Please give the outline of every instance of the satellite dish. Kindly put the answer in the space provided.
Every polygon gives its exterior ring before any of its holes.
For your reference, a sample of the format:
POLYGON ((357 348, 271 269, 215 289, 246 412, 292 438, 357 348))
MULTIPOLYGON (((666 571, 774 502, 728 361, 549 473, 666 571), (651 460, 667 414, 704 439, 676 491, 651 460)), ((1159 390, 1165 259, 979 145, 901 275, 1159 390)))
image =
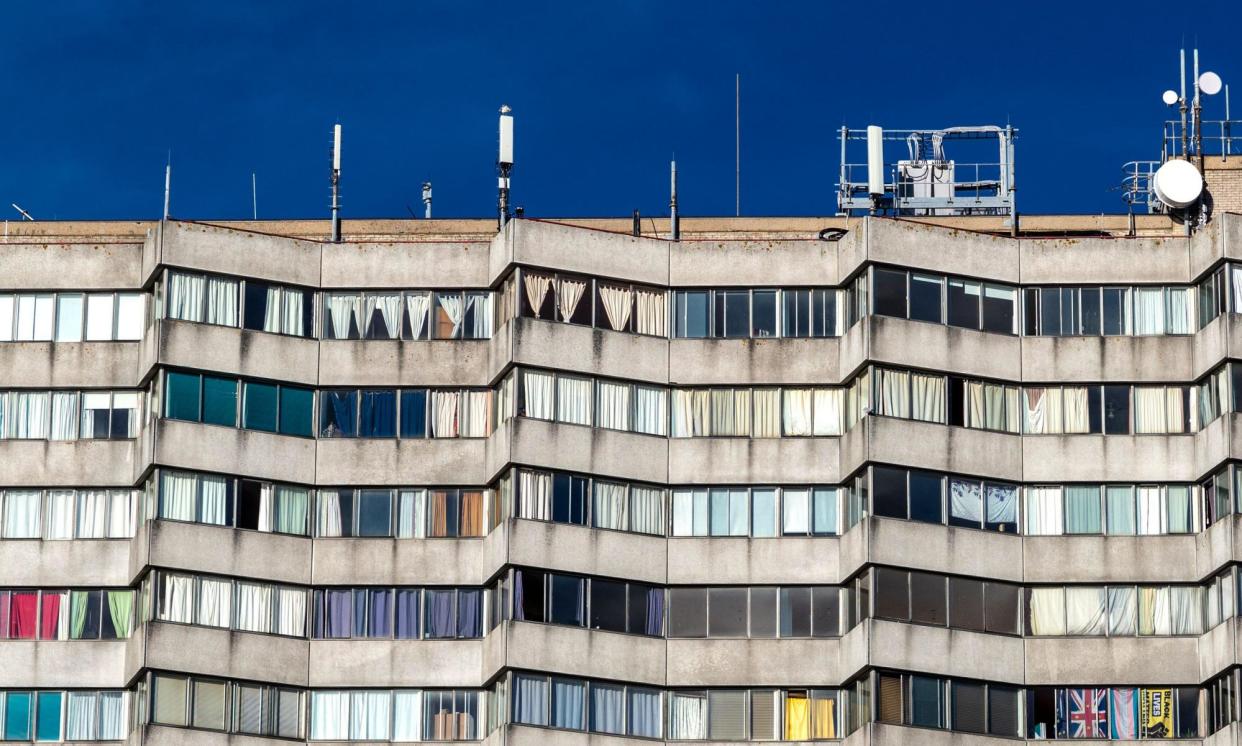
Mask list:
POLYGON ((1169 160, 1160 167, 1152 178, 1152 189, 1161 202, 1172 208, 1185 208, 1194 203, 1200 196, 1203 190, 1203 179, 1197 168, 1186 160, 1169 160))
POLYGON ((1169 106, 1177 105, 1179 97, 1176 91, 1172 90, 1166 90, 1162 95, 1162 99, 1165 104, 1169 106))
POLYGON ((1200 75, 1198 81, 1199 90, 1206 95, 1214 95, 1220 92, 1222 85, 1221 79, 1218 74, 1208 71, 1200 75))

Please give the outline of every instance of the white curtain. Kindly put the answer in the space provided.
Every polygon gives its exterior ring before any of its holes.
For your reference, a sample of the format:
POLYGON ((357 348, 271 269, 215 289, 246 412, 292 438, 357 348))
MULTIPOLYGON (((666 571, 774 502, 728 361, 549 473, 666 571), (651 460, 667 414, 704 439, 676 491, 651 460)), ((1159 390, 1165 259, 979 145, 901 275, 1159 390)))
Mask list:
MULTIPOLYGON (((753 425, 753 437, 760 438, 780 437, 781 433, 780 418, 780 389, 755 389, 753 393, 754 406, 753 425)), ((744 411, 739 408, 739 416, 744 411)))
POLYGON ((1136 434, 1164 433, 1168 431, 1168 426, 1166 420, 1166 391, 1164 387, 1151 387, 1135 386, 1133 390, 1134 396, 1134 425, 1136 434))
POLYGON ((704 740, 707 736, 707 700, 705 696, 684 694, 670 691, 671 707, 669 730, 669 738, 675 740, 704 740))
POLYGON ((1185 401, 1183 396, 1184 388, 1179 386, 1171 386, 1165 389, 1167 406, 1166 427, 1165 433, 1178 434, 1187 432, 1187 423, 1185 401))
POLYGON ((423 339, 428 335, 427 324, 427 314, 430 303, 430 295, 426 293, 406 293, 405 297, 406 309, 410 322, 413 339, 423 339))
POLYGON ((910 418, 909 372, 877 369, 877 374, 879 386, 879 398, 877 414, 903 418, 910 418))
POLYGON ((263 331, 277 333, 281 332, 281 290, 278 286, 266 285, 265 290, 265 302, 263 331))
POLYGON ((1066 387, 1061 390, 1063 399, 1064 432, 1068 434, 1079 434, 1089 432, 1090 423, 1088 397, 1088 389, 1084 387, 1066 387))
POLYGON ((41 534, 40 517, 41 492, 37 490, 9 490, 4 493, 4 538, 39 538, 41 534))
POLYGON ((844 391, 840 389, 815 389, 813 403, 814 416, 813 427, 813 434, 817 436, 830 436, 841 435, 843 430, 843 411, 842 407, 844 391))
POLYGON ((565 278, 561 278, 558 283, 558 307, 561 314, 561 320, 568 321, 572 318, 585 292, 588 282, 565 278))
POLYGON ((67 693, 65 740, 70 741, 87 741, 96 739, 95 727, 96 723, 97 701, 97 692, 81 692, 71 691, 67 693))
POLYGON ((1109 587, 1108 592, 1109 616, 1108 629, 1109 635, 1120 635, 1131 636, 1137 634, 1137 600, 1136 589, 1132 587, 1109 587))
POLYGON ((665 532, 663 513, 664 493, 663 489, 634 486, 630 486, 630 530, 636 532, 663 536, 665 532))
POLYGON ((573 424, 590 426, 592 422, 591 412, 592 394, 592 379, 566 376, 557 376, 558 410, 558 421, 573 424))
POLYGON ((609 326, 612 330, 621 331, 628 331, 633 301, 633 293, 627 288, 613 286, 602 283, 597 283, 598 292, 603 305, 609 326))
POLYGON ((303 589, 284 587, 277 587, 278 595, 278 607, 277 634, 299 637, 306 637, 306 603, 307 591, 303 589))
POLYGON ((627 502, 626 485, 594 480, 592 511, 594 527, 620 530, 625 530, 627 526, 627 502))
POLYGON ((1165 533, 1164 517, 1165 513, 1160 487, 1152 486, 1141 486, 1137 488, 1138 506, 1138 519, 1137 530, 1139 535, 1159 535, 1165 533))
POLYGON ((288 335, 303 336, 309 336, 312 330, 303 328, 304 300, 304 292, 286 287, 282 292, 282 317, 281 332, 288 335))
POLYGON ((106 534, 109 493, 104 490, 81 490, 78 495, 77 536, 83 538, 104 538, 106 534))
POLYGON ((982 487, 980 483, 963 481, 954 479, 950 481, 950 515, 955 518, 972 523, 982 523, 983 514, 982 509, 982 487))
POLYGON ((110 492, 108 518, 107 538, 125 538, 132 537, 134 533, 134 511, 138 492, 134 490, 114 490, 110 492))
POLYGON ((397 538, 421 538, 425 536, 425 489, 401 490, 399 496, 397 522, 397 538))
POLYGON ((432 437, 441 438, 453 438, 458 437, 458 408, 460 396, 460 392, 456 391, 430 391, 432 418, 432 437))
POLYGON ((1063 533, 1063 511, 1062 488, 1057 486, 1025 488, 1026 500, 1024 534, 1029 535, 1059 535, 1063 533))
POLYGON ((635 328, 636 333, 663 337, 667 336, 666 325, 666 295, 664 291, 649 291, 641 289, 635 289, 636 305, 635 328))
POLYGON ((394 723, 393 727, 392 740, 396 742, 406 742, 419 741, 423 739, 422 723, 422 703, 421 692, 416 690, 398 690, 393 692, 394 723))
POLYGON ((257 530, 271 533, 273 525, 273 516, 274 488, 272 484, 267 482, 262 482, 260 490, 260 504, 257 519, 257 530))
MULTIPOLYGON (((74 527, 75 523, 74 518, 75 512, 76 496, 73 490, 49 490, 48 495, 47 508, 48 512, 44 537, 49 540, 64 539, 71 539, 75 538, 74 527)), ((83 538, 102 538, 88 535, 78 534, 83 538)))
POLYGON ((597 397, 596 414, 599 427, 604 428, 624 431, 629 429, 630 401, 630 385, 603 380, 596 382, 597 397))
POLYGON ((783 394, 783 433, 787 436, 809 436, 813 433, 812 410, 812 393, 810 389, 784 389, 783 394))
POLYGON ((52 403, 50 440, 70 440, 78 438, 78 394, 74 392, 52 392, 52 403))
POLYGON ((236 586, 237 592, 237 629, 242 631, 263 632, 272 632, 273 604, 273 590, 271 586, 261 585, 245 582, 238 582, 236 586))
POLYGON ((201 494, 201 503, 199 520, 203 523, 215 525, 225 525, 226 521, 227 497, 228 480, 224 477, 203 475, 199 479, 201 494))
POLYGON ((162 584, 162 597, 160 601, 158 618, 162 620, 189 624, 194 622, 193 614, 194 580, 193 576, 162 573, 160 577, 162 584))
POLYGON ((1104 587, 1070 587, 1065 589, 1066 598, 1065 602, 1067 615, 1066 634, 1082 636, 1096 636, 1105 634, 1106 626, 1106 596, 1104 587))
POLYGON ((521 470, 519 474, 519 494, 518 517, 523 518, 541 520, 551 520, 551 503, 552 477, 550 473, 521 470))
MULTIPOLYGON (((235 280, 208 276, 206 286, 206 309, 202 320, 208 323, 233 327, 238 327, 238 305, 239 283, 235 280)), ((202 290, 201 283, 199 289, 200 294, 202 290)))
MULTIPOLYGON (((444 295, 437 293, 436 298, 438 304, 452 325, 452 329, 447 338, 456 339, 461 338, 461 325, 464 309, 462 295, 458 293, 444 295)), ((437 329, 437 338, 439 334, 437 329)))
POLYGON ((50 393, 44 392, 11 391, 8 395, 7 427, 8 437, 20 439, 43 439, 48 437, 49 425, 49 413, 50 393))
POLYGON ((911 377, 911 417, 916 420, 943 424, 945 420, 946 397, 945 392, 945 377, 915 373, 911 377))
MULTIPOLYGON (((1023 392, 1023 433, 1030 434, 1045 434, 1057 431, 1049 429, 1047 418, 1047 400, 1049 389, 1041 388, 1026 388, 1023 392)), ((1058 389, 1051 389, 1052 392, 1058 389)))
POLYGON ((482 390, 463 391, 461 397, 464 413, 461 419, 461 437, 474 438, 486 437, 492 433, 492 417, 494 392, 488 389, 482 390))
POLYGON ((358 294, 326 294, 325 299, 325 305, 332 325, 331 336, 325 328, 324 338, 334 339, 348 339, 350 334, 351 321, 358 325, 360 333, 365 330, 359 319, 361 300, 358 294))
POLYGON ((350 736, 348 727, 350 710, 349 692, 311 691, 310 738, 316 740, 348 740, 350 736))
POLYGON ((472 320, 471 327, 466 330, 465 337, 475 339, 486 339, 492 337, 492 322, 493 318, 492 305, 492 293, 466 293, 467 314, 472 320))
MULTIPOLYGON (((1168 304, 1166 318, 1168 334, 1193 334, 1193 303, 1191 299, 1191 288, 1167 288, 1167 298, 1168 304)), ((1230 306, 1235 309, 1242 308, 1242 306, 1236 305, 1237 299, 1236 288, 1239 277, 1239 270, 1235 264, 1232 272, 1235 285, 1235 305, 1230 306)))
POLYGON ((1165 326, 1163 317, 1164 303, 1162 288, 1141 288, 1135 288, 1134 297, 1135 321, 1134 331, 1135 335, 1157 335, 1165 333, 1165 326))
POLYGON ((528 271, 522 270, 522 279, 528 303, 535 317, 539 318, 544 300, 551 289, 553 282, 552 277, 528 271))
POLYGON ((380 312, 384 327, 378 338, 395 339, 400 338, 401 330, 401 296, 397 294, 391 294, 377 295, 369 294, 364 297, 364 312, 363 317, 369 326, 374 323, 374 314, 377 308, 380 312))
POLYGON ((525 416, 539 419, 552 420, 554 415, 554 376, 549 373, 527 370, 522 370, 522 389, 525 405, 525 416))
POLYGON ((203 321, 203 299, 204 277, 187 275, 176 272, 168 272, 168 288, 166 304, 166 318, 199 322, 203 321))
POLYGON ((803 489, 783 489, 782 494, 782 508, 783 518, 782 531, 786 534, 807 534, 809 530, 809 490, 803 489))
POLYGON ((1175 586, 1168 589, 1170 602, 1171 624, 1171 634, 1178 635, 1197 635, 1203 633, 1202 612, 1202 597, 1203 589, 1199 587, 1175 586))
POLYGON ((173 520, 194 521, 195 485, 195 478, 193 474, 169 471, 161 471, 161 477, 160 488, 161 496, 159 517, 173 520))
POLYGON ((125 692, 117 691, 104 691, 99 693, 99 727, 98 736, 99 740, 120 740, 124 738, 125 727, 127 722, 125 702, 125 692))
POLYGON ((322 537, 339 537, 342 533, 342 526, 341 507, 339 493, 334 490, 321 490, 317 491, 317 518, 316 522, 317 536, 322 537))
POLYGON ((1066 629, 1064 588, 1031 588, 1030 593, 1030 634, 1037 636, 1057 636, 1064 635, 1066 629))
POLYGON ((636 385, 634 389, 634 411, 633 432, 665 436, 668 432, 668 391, 660 388, 636 385))
POLYGON ((196 624, 222 628, 227 628, 231 626, 232 585, 231 581, 202 577, 199 581, 199 589, 196 624))

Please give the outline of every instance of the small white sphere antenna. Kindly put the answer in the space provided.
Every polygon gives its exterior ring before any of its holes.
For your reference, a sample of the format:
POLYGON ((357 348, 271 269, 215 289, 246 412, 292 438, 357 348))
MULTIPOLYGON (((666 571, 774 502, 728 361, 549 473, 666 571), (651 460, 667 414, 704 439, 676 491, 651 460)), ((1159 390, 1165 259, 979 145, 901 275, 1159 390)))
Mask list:
POLYGON ((1222 85, 1222 81, 1219 75, 1212 71, 1208 71, 1203 73, 1199 76, 1198 83, 1199 90, 1204 94, 1209 95, 1215 95, 1220 92, 1222 85))
POLYGON ((1165 104, 1169 106, 1173 106, 1177 105, 1179 101, 1179 97, 1176 91, 1172 90, 1166 90, 1162 95, 1162 99, 1165 104))

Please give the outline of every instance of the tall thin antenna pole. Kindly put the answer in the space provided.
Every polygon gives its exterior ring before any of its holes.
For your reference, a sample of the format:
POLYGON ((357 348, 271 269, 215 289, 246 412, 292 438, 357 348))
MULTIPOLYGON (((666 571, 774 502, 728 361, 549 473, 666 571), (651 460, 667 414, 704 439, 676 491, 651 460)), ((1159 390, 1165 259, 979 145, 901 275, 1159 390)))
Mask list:
POLYGON ((332 166, 330 178, 332 189, 332 200, 331 209, 332 213, 331 224, 332 233, 331 238, 332 242, 337 243, 341 242, 341 230, 339 208, 339 183, 340 179, 342 127, 339 123, 334 126, 334 136, 332 152, 332 166))
POLYGON ((257 220, 257 181, 255 172, 252 172, 252 219, 257 220))
POLYGON ((163 219, 166 220, 169 218, 170 210, 170 191, 171 169, 170 157, 169 161, 166 165, 163 213, 163 219))
POLYGON ((1185 76, 1185 49, 1181 48, 1179 57, 1180 63, 1180 86, 1179 109, 1181 121, 1181 154, 1183 158, 1188 158, 1187 107, 1185 76))
POLYGON ((672 240, 676 241, 680 239, 679 219, 677 199, 677 175, 676 162, 674 158, 671 162, 670 185, 671 190, 670 199, 670 225, 672 240))
POLYGON ((740 73, 736 73, 735 76, 735 216, 740 217, 740 73))

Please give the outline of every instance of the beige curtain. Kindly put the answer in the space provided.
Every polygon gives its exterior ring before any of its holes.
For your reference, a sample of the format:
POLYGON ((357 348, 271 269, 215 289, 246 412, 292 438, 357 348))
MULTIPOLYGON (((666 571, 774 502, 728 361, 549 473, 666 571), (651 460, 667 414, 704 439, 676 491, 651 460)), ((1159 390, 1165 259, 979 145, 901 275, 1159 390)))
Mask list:
POLYGON ((814 394, 814 411, 813 434, 817 436, 834 436, 842 434, 843 422, 842 404, 844 391, 840 389, 815 389, 814 394))
POLYGON ((663 337, 667 336, 666 327, 666 296, 664 291, 651 291, 640 289, 635 289, 636 305, 635 330, 638 333, 663 337))
POLYGON ((810 389, 785 389, 783 393, 783 434, 787 436, 810 436, 813 430, 812 413, 812 393, 810 389))
POLYGON ((754 404, 753 427, 752 432, 754 438, 769 438, 780 437, 781 433, 780 418, 780 389, 757 389, 753 391, 754 404))
POLYGON ((540 311, 547 294, 551 289, 553 282, 553 277, 533 272, 523 270, 522 277, 527 299, 535 317, 539 318, 540 311))
POLYGON ((561 278, 558 283, 557 300, 562 322, 570 320, 574 314, 584 294, 587 285, 586 281, 565 278, 561 278))
POLYGON ((629 322, 633 304, 633 293, 627 288, 598 283, 598 290, 610 328, 617 331, 628 331, 629 322))

